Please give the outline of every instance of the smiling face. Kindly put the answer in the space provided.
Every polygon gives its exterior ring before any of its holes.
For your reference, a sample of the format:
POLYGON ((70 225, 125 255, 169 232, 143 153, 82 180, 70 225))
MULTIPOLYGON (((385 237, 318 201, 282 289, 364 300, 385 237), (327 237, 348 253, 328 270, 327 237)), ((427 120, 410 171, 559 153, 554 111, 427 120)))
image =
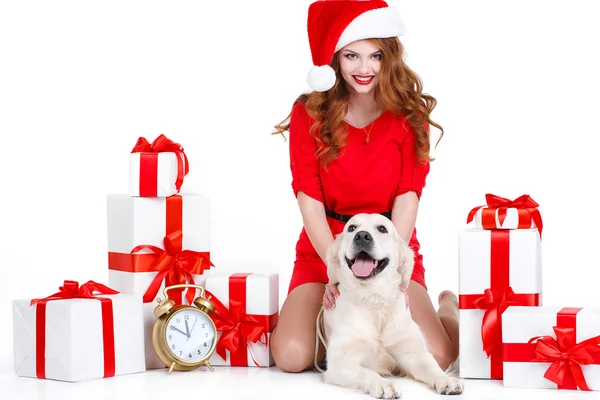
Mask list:
POLYGON ((371 278, 382 272, 388 265, 390 261, 390 257, 394 257, 390 249, 396 247, 388 243, 394 240, 394 232, 392 223, 385 217, 377 218, 379 217, 372 218, 364 216, 359 216, 350 221, 345 228, 345 233, 342 246, 345 250, 343 255, 346 265, 353 273, 358 280, 365 280, 371 278))
POLYGON ((407 244, 398 234, 393 223, 387 218, 379 214, 357 214, 349 220, 328 251, 328 273, 331 279, 337 280, 348 287, 354 287, 364 285, 372 286, 376 291, 379 284, 385 282, 394 285, 408 286, 414 265, 414 254, 407 244))
POLYGON ((350 91, 362 94, 370 92, 377 84, 379 80, 379 75, 381 68, 381 59, 383 54, 380 48, 379 48, 367 40, 360 40, 351 43, 342 48, 338 54, 338 59, 340 68, 340 72, 350 91))

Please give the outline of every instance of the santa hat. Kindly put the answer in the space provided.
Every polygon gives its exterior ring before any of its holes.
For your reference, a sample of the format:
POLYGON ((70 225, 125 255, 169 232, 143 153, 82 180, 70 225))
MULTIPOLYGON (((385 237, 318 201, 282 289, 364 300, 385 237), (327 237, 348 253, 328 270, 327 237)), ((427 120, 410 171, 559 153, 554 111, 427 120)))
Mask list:
POLYGON ((397 10, 381 0, 320 0, 311 4, 308 11, 308 22, 307 26, 309 42, 312 55, 313 65, 307 76, 307 82, 312 89, 319 92, 328 91, 335 83, 336 78, 335 72, 330 66, 334 53, 350 43, 360 39, 394 37, 403 35, 406 29, 397 10))

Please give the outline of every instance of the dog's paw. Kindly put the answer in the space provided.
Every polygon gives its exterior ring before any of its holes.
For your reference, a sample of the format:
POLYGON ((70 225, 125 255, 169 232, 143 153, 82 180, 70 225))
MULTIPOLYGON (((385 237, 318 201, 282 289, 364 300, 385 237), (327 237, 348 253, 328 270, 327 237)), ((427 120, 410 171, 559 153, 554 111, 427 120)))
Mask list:
POLYGON ((454 377, 446 376, 441 378, 434 382, 434 389, 437 393, 447 395, 455 395, 463 393, 463 385, 462 380, 454 377))
POLYGON ((391 380, 385 379, 379 379, 370 386, 369 390, 369 394, 375 398, 388 399, 398 399, 401 397, 401 393, 396 388, 394 384, 391 380))

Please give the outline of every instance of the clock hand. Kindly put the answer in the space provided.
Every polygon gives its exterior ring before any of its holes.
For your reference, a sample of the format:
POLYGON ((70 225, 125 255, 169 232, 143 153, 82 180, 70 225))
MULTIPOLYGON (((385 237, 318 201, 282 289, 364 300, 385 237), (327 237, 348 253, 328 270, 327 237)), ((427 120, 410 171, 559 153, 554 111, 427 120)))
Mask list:
POLYGON ((191 334, 191 333, 193 330, 197 321, 197 317, 193 325, 191 330, 189 332, 190 336, 191 334))
POLYGON ((179 329, 172 325, 171 326, 172 329, 177 331, 181 333, 186 336, 187 336, 187 334, 179 329))
POLYGON ((187 332, 186 334, 189 340, 190 335, 190 332, 188 324, 188 320, 186 318, 185 322, 186 332, 187 332))

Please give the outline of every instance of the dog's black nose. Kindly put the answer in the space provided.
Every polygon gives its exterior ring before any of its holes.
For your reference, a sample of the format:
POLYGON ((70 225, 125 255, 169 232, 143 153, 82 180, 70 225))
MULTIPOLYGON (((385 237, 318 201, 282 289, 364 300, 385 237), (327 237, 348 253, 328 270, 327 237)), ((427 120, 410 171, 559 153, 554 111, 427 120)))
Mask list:
POLYGON ((365 247, 368 246, 372 245, 373 238, 372 237, 369 232, 365 231, 361 231, 357 232, 354 238, 354 241, 356 245, 365 247))

